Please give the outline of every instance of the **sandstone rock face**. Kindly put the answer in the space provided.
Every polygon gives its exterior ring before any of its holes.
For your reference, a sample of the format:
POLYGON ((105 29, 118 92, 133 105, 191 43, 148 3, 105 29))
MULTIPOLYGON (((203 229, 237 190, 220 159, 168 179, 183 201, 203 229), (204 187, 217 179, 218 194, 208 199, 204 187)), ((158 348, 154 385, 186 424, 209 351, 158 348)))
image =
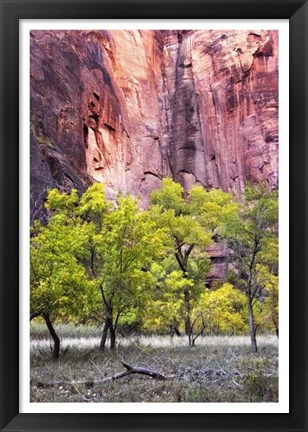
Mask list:
POLYGON ((169 117, 169 150, 173 176, 188 188, 197 181, 206 187, 221 187, 238 195, 242 192, 246 181, 266 181, 272 189, 277 187, 278 157, 278 34, 274 31, 202 31, 168 32, 163 37, 164 68, 166 77, 167 98, 170 102, 171 115, 169 117))
POLYGON ((94 181, 105 182, 108 197, 112 199, 119 192, 128 192, 140 197, 141 206, 147 206, 150 191, 160 186, 162 177, 171 175, 188 189, 196 182, 208 188, 221 187, 238 195, 242 192, 246 181, 266 181, 271 188, 277 188, 278 181, 278 31, 186 31, 137 31, 32 31, 31 37, 31 219, 42 215, 42 205, 47 187, 57 187, 65 190, 74 187, 82 190, 94 181))

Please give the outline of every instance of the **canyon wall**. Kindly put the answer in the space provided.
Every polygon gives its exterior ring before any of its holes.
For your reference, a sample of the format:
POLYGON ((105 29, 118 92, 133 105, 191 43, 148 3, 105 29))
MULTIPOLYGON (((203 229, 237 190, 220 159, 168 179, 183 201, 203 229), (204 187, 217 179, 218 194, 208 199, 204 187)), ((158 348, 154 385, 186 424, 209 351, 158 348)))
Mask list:
POLYGON ((160 186, 162 177, 171 176, 187 189, 197 182, 207 188, 220 187, 240 196, 247 181, 266 181, 271 189, 278 186, 278 31, 211 31, 207 30, 137 31, 31 31, 31 106, 30 110, 31 156, 31 220, 42 215, 42 205, 48 188, 57 187, 65 191, 73 187, 82 191, 95 180, 106 183, 107 196, 111 199, 119 192, 128 192, 140 197, 141 206, 147 206, 150 191, 160 186))

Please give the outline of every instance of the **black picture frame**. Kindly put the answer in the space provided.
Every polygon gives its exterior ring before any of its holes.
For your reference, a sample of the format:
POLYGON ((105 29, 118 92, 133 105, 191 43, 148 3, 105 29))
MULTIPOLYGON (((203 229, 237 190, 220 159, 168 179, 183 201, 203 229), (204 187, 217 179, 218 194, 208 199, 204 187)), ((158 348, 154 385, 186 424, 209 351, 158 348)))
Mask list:
POLYGON ((307 333, 308 326, 307 289, 307 188, 308 184, 307 173, 307 96, 308 58, 307 53, 308 5, 306 0, 186 0, 182 1, 162 0, 88 0, 52 0, 0 0, 1 12, 0 36, 1 46, 1 152, 0 156, 1 172, 1 297, 0 301, 1 313, 1 394, 0 423, 1 431, 153 431, 283 431, 308 431, 308 411, 307 386, 308 382, 307 333), (178 18, 193 19, 197 18, 236 19, 289 19, 290 27, 290 323, 290 413, 282 414, 68 414, 19 414, 19 274, 18 270, 19 254, 19 138, 18 133, 19 111, 19 19, 51 19, 148 18, 178 18))

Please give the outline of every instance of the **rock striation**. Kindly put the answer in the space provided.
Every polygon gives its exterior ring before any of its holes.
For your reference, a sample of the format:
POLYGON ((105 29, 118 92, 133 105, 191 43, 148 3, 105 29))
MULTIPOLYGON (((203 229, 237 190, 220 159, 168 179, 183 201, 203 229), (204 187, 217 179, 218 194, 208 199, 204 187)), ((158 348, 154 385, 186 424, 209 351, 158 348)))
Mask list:
POLYGON ((73 187, 82 190, 94 181, 105 182, 108 197, 112 200, 118 192, 128 192, 140 197, 141 206, 147 206, 150 191, 160 186, 162 177, 171 176, 187 189, 197 182, 207 188, 220 187, 240 196, 247 181, 265 181, 271 189, 278 187, 278 31, 214 30, 148 31, 31 31, 31 138, 31 220, 43 215, 42 205, 48 188, 53 187, 68 190, 73 187))

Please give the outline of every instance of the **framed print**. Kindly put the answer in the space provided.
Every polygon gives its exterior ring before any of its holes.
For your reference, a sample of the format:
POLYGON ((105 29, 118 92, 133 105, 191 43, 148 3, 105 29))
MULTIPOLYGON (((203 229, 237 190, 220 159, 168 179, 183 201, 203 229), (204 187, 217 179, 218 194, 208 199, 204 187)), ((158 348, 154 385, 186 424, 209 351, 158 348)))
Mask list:
POLYGON ((1 430, 157 431, 246 430, 304 431, 307 427, 307 312, 306 280, 307 90, 307 2, 286 0, 246 1, 78 1, 1 1, 1 430))

